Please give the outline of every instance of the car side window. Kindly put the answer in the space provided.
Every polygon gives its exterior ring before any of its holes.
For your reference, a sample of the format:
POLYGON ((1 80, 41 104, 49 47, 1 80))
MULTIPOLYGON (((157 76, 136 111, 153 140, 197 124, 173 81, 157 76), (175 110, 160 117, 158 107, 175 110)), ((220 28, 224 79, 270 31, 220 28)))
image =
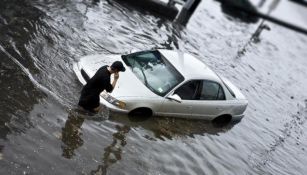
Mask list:
POLYGON ((225 96, 223 88, 217 83, 212 81, 208 81, 204 80, 206 81, 202 81, 202 87, 200 91, 200 100, 225 100, 225 96))
POLYGON ((180 99, 187 100, 195 100, 196 98, 197 90, 200 83, 200 81, 194 80, 195 81, 191 81, 187 82, 177 89, 176 89, 174 93, 180 96, 182 98, 180 99))

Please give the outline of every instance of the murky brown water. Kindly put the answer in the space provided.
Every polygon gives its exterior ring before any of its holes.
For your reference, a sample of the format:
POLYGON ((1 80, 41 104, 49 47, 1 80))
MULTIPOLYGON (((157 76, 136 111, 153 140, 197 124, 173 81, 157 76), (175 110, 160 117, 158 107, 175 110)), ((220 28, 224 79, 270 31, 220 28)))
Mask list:
POLYGON ((272 31, 263 31, 258 39, 250 39, 262 21, 247 23, 233 17, 216 1, 203 1, 186 27, 182 28, 163 18, 114 2, 110 5, 107 1, 73 0, 63 1, 41 0, 3 0, 0 9, 0 124, 0 174, 188 174, 306 174, 307 152, 306 127, 307 111, 307 70, 307 37, 271 23, 265 22, 272 31), (193 54, 202 59, 213 69, 239 86, 250 101, 245 117, 241 122, 218 129, 205 121, 194 121, 158 117, 141 120, 108 113, 93 117, 76 115, 74 109, 79 97, 81 86, 72 70, 72 64, 84 55, 102 53, 111 54, 126 53, 132 50, 143 50, 153 48, 177 49, 193 54))

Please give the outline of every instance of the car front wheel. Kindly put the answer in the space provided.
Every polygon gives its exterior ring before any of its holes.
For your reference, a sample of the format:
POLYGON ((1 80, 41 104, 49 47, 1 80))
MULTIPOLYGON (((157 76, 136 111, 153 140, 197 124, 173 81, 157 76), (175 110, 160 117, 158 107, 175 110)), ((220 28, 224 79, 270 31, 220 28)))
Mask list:
POLYGON ((151 117, 153 114, 152 110, 148 108, 144 108, 146 107, 142 108, 139 108, 135 109, 130 112, 129 111, 129 116, 144 117, 151 117))

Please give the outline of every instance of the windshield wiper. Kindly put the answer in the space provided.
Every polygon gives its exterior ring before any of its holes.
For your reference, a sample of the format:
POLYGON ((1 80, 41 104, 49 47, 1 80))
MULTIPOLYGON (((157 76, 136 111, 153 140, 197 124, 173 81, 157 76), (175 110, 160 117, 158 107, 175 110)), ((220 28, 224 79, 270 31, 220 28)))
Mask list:
POLYGON ((145 84, 148 88, 149 87, 148 84, 148 82, 143 69, 141 65, 140 66, 140 67, 142 74, 144 78, 145 84))
POLYGON ((145 74, 142 66, 141 65, 140 63, 140 68, 143 76, 144 78, 144 82, 147 87, 154 92, 156 92, 156 90, 149 85, 145 74))

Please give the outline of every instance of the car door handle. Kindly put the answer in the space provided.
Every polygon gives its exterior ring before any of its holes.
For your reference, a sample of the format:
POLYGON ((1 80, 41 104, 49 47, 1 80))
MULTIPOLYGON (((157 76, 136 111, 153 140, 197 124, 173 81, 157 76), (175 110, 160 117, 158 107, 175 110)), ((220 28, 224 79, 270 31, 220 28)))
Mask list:
POLYGON ((222 111, 224 109, 220 107, 215 108, 220 111, 222 111))

